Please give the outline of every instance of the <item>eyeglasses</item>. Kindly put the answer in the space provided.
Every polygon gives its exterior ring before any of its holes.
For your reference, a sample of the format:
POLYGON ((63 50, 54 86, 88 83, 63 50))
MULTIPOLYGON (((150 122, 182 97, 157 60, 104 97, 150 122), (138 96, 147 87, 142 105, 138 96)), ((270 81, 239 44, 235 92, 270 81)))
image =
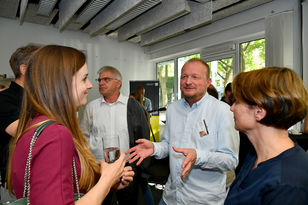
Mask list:
POLYGON ((104 77, 106 78, 102 78, 94 79, 99 83, 102 81, 106 83, 110 82, 112 80, 119 80, 115 78, 104 77))

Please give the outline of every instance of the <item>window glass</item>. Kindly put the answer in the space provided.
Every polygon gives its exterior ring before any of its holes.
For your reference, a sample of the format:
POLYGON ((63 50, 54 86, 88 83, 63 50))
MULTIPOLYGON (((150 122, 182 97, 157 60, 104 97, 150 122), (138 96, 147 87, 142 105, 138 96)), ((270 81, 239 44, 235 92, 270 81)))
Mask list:
POLYGON ((265 39, 261 39, 257 40, 246 42, 240 44, 240 65, 241 71, 249 71, 262 68, 265 67, 265 39))
POLYGON ((219 96, 219 100, 224 94, 224 89, 226 85, 230 82, 232 82, 233 76, 233 59, 232 57, 230 58, 226 58, 218 60, 207 62, 207 63, 210 67, 210 78, 211 76, 213 86, 215 87, 218 92, 219 96))
POLYGON ((173 96, 174 90, 174 64, 174 60, 169 60, 171 61, 168 61, 157 63, 156 67, 157 69, 157 78, 159 81, 159 91, 160 89, 159 98, 159 107, 164 107, 169 103, 173 102, 174 100, 174 94, 173 96))

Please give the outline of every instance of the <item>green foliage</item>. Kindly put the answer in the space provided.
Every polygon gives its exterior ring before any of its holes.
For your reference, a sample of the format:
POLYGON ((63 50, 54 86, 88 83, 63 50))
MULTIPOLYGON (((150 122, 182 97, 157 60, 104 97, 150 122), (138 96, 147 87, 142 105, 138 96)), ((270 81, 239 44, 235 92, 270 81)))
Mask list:
POLYGON ((173 91, 174 83, 174 76, 170 77, 170 75, 167 79, 166 83, 166 87, 172 89, 173 91))
POLYGON ((265 39, 259 39, 261 40, 257 40, 244 43, 241 44, 241 52, 240 50, 241 56, 241 70, 244 71, 248 71, 252 70, 259 69, 265 66, 265 39))
MULTIPOLYGON (((232 81, 233 71, 233 58, 226 58, 224 59, 217 60, 217 71, 216 76, 213 76, 213 70, 211 69, 210 76, 211 76, 212 80, 215 80, 216 87, 217 86, 224 88, 227 83, 231 81, 232 81)), ((208 62, 210 69, 212 66, 212 62, 208 62)))
POLYGON ((160 102, 160 106, 165 106, 170 101, 170 93, 172 96, 174 84, 174 61, 172 60, 173 61, 168 61, 157 64, 157 79, 159 80, 160 84, 161 95, 160 102))
POLYGON ((198 54, 194 54, 189 56, 182 57, 181 59, 185 62, 193 58, 200 58, 200 53, 196 53, 198 54))

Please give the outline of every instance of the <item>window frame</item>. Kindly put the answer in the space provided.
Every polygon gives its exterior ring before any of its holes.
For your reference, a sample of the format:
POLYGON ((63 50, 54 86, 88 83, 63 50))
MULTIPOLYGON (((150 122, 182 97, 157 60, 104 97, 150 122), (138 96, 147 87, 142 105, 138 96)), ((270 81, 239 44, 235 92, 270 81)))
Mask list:
POLYGON ((243 43, 252 42, 250 41, 255 41, 263 39, 265 40, 265 67, 266 65, 266 40, 264 35, 263 37, 261 37, 257 38, 257 37, 252 38, 248 38, 242 39, 240 42, 239 40, 237 44, 238 48, 238 72, 236 73, 241 72, 242 72, 241 67, 240 69, 241 63, 241 59, 240 54, 241 56, 240 52, 241 54, 241 44, 243 43))
MULTIPOLYGON (((157 62, 155 62, 155 66, 156 74, 155 72, 156 76, 156 80, 160 81, 159 80, 158 77, 158 64, 161 63, 167 62, 169 61, 173 61, 174 65, 174 82, 175 81, 177 81, 177 79, 175 77, 177 74, 176 67, 176 63, 175 59, 171 58, 169 60, 165 60, 157 62)), ((176 87, 174 86, 176 86, 175 82, 173 84, 174 91, 172 92, 175 92, 176 87)), ((161 86, 159 81, 159 84, 159 89, 161 89, 161 86)), ((159 100, 159 105, 160 103, 160 99, 159 100)), ((160 95, 158 96, 160 97, 160 95)))
MULTIPOLYGON (((240 72, 240 45, 243 43, 256 40, 265 39, 265 44, 266 42, 265 36, 264 32, 259 32, 261 33, 254 34, 250 36, 242 38, 240 38, 237 40, 230 42, 225 42, 221 44, 218 44, 210 46, 208 46, 214 48, 217 46, 218 49, 221 45, 233 44, 232 43, 235 45, 235 49, 230 51, 222 50, 217 49, 215 52, 203 58, 201 54, 202 54, 202 50, 208 48, 206 47, 205 47, 188 52, 183 52, 178 54, 174 54, 168 57, 164 58, 160 58, 160 60, 159 61, 155 61, 156 78, 157 80, 157 65, 160 63, 173 60, 174 62, 174 76, 175 74, 174 81, 174 93, 176 93, 176 97, 178 101, 181 97, 182 96, 178 95, 179 91, 179 83, 178 72, 179 74, 181 68, 178 68, 178 59, 183 57, 190 56, 196 54, 200 54, 200 58, 206 62, 220 60, 220 59, 229 58, 233 58, 233 76, 240 72)), ((265 51, 266 53, 266 49, 265 47, 265 51)))

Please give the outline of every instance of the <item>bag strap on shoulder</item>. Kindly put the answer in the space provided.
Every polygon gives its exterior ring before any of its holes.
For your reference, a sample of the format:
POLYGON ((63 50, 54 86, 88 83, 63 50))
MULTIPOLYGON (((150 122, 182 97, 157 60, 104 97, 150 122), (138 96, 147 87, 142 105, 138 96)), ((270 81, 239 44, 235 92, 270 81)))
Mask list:
POLYGON ((55 121, 48 120, 44 122, 37 128, 36 129, 30 143, 29 153, 27 158, 26 169, 25 167, 24 184, 24 190, 23 195, 24 199, 26 197, 28 198, 28 202, 29 204, 30 188, 30 176, 31 170, 30 172, 31 167, 32 151, 34 145, 39 135, 40 135, 44 128, 53 123, 55 123, 55 121))

